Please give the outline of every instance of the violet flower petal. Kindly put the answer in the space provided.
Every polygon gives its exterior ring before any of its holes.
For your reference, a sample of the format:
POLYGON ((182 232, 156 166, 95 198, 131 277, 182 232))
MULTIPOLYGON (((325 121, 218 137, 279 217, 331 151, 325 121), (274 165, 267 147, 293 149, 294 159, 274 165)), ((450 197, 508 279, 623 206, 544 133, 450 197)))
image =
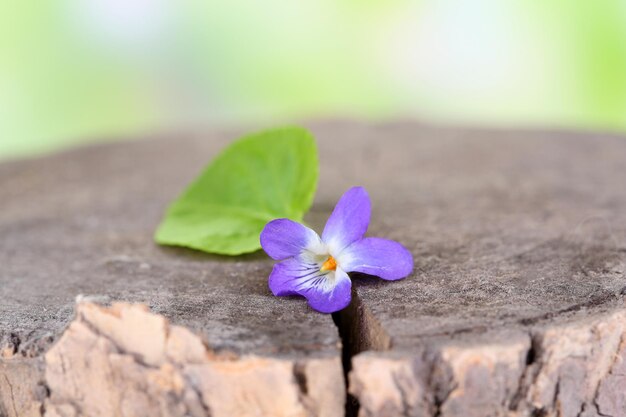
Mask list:
POLYGON ((339 268, 329 273, 325 277, 325 281, 319 281, 315 282, 309 287, 302 290, 300 294, 307 298, 309 305, 314 309, 323 313, 331 313, 339 311, 348 306, 351 300, 351 281, 346 272, 339 268))
POLYGON ((352 187, 340 198, 326 224, 322 235, 322 239, 328 246, 333 254, 337 254, 352 243, 362 238, 365 234, 369 225, 371 210, 371 205, 369 197, 366 190, 362 187, 352 187))
POLYGON ((298 258, 291 258, 275 264, 270 274, 268 283, 269 287, 273 294, 277 296, 298 295, 298 287, 309 278, 319 273, 319 268, 315 265, 309 265, 302 263, 298 258))
POLYGON ((319 237, 316 232, 301 224, 287 219, 283 218, 270 221, 264 228, 260 236, 260 243, 265 252, 272 258, 276 260, 283 260, 300 254, 303 250, 317 246, 321 243, 319 237))
POLYGON ((337 260, 343 269, 349 272, 359 272, 371 275, 374 275, 386 280, 396 280, 404 278, 412 272, 413 268, 413 258, 410 252, 403 246, 399 243, 394 241, 380 238, 368 237, 355 242, 345 249, 339 256, 337 260))
POLYGON ((339 269, 329 272, 321 272, 318 265, 303 263, 299 258, 291 258, 275 264, 269 278, 269 286, 273 294, 277 296, 300 295, 305 296, 313 309, 325 313, 330 313, 341 310, 349 304, 351 296, 351 282, 347 274, 339 269))

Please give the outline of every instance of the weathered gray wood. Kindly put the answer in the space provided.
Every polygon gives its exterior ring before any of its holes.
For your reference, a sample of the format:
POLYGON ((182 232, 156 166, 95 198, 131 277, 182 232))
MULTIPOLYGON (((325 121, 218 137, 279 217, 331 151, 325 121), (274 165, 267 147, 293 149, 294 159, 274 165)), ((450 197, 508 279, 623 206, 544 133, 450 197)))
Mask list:
MULTIPOLYGON (((8 416, 26 415, 27 404, 13 406, 3 378, 16 379, 9 365, 16 358, 33 357, 33 369, 46 370, 30 378, 31 392, 41 378, 46 379, 51 396, 46 399, 46 391, 38 391, 38 400, 46 403, 47 415, 109 415, 102 406, 126 408, 123 398, 134 398, 140 410, 145 401, 144 415, 182 415, 198 403, 187 395, 192 385, 213 416, 234 415, 219 405, 220 398, 239 395, 240 410, 275 414, 270 402, 257 399, 285 393, 281 415, 335 415, 343 410, 345 387, 341 361, 341 344, 331 316, 313 313, 303 302, 274 298, 267 288, 267 278, 273 263, 262 252, 238 258, 211 256, 182 249, 157 247, 151 238, 166 206, 232 137, 232 133, 149 141, 88 148, 49 157, 0 165, 0 347, 7 365, 0 369, 0 400, 8 416), (206 354, 218 358, 207 363, 172 361, 167 354, 146 365, 143 347, 123 344, 139 332, 152 347, 165 349, 167 338, 158 330, 142 334, 142 326, 127 319, 115 325, 126 329, 110 335, 102 322, 112 312, 90 308, 92 315, 79 314, 70 331, 62 332, 74 317, 75 298, 103 304, 115 301, 143 303, 175 325, 191 330, 209 345, 206 354), (132 396, 143 389, 141 377, 147 378, 153 367, 176 369, 169 373, 168 387, 153 391, 153 397, 132 396), (224 391, 202 394, 203 387, 220 381, 220 372, 230 375, 240 372, 249 385, 232 382, 230 394, 224 391), (210 368, 225 357, 233 357, 238 371, 226 367, 210 368), (132 382, 115 386, 116 374, 126 369, 132 382), (331 389, 322 393, 315 390, 321 380, 331 389), (95 381, 107 377, 104 366, 110 371, 109 380, 97 386, 95 381), (174 409, 166 400, 183 404, 174 409), (187 372, 186 368, 193 365, 202 369, 187 372), (56 350, 48 351, 53 342, 58 342, 56 350), (254 388, 258 390, 258 395, 245 391, 254 388), (101 373, 88 373, 97 367, 101 373)), ((160 321, 145 313, 141 321, 160 321)), ((184 339, 188 345, 198 342, 191 337, 184 339)), ((165 321, 160 327, 172 329, 165 321)))
MULTIPOLYGON (((320 231, 337 198, 352 185, 365 185, 371 196, 374 208, 369 234, 399 240, 414 253, 416 272, 406 280, 390 283, 355 275, 355 302, 337 317, 352 360, 349 390, 359 400, 361 416, 625 416, 626 311, 622 293, 626 283, 626 139, 601 134, 431 128, 410 123, 375 126, 328 122, 312 126, 320 145, 321 176, 317 198, 307 220, 320 231)), ((266 394, 268 377, 284 389, 274 402, 295 415, 336 415, 344 395, 339 366, 338 336, 330 317, 312 312, 301 298, 272 298, 265 284, 271 263, 262 253, 231 259, 154 246, 150 238, 165 206, 233 134, 216 134, 94 147, 42 159, 0 164, 0 332, 4 355, 0 369, 0 411, 15 416, 2 375, 13 381, 17 371, 9 369, 22 356, 31 357, 19 397, 39 400, 49 415, 108 415, 97 407, 99 397, 119 402, 120 392, 127 392, 126 410, 149 410, 149 415, 237 415, 251 409, 224 409, 236 395, 266 394), (74 299, 79 293, 96 302, 119 301, 147 303, 157 316, 124 304, 109 310, 85 303, 70 328, 63 331, 74 316, 74 299), (141 328, 130 320, 135 314, 140 322, 157 322, 149 338, 162 348, 157 355, 139 342, 128 343, 141 328), (89 378, 121 382, 95 388, 102 396, 85 396, 89 378), (239 380, 233 371, 263 368, 239 380)), ((272 416, 271 404, 262 403, 259 411, 272 416)))
POLYGON ((626 377, 622 371, 626 353, 626 311, 624 303, 626 260, 626 138, 592 134, 432 129, 398 125, 371 129, 336 129, 331 135, 353 139, 322 146, 329 159, 342 154, 342 163, 324 164, 320 200, 331 200, 329 193, 355 183, 363 184, 371 191, 375 214, 369 233, 397 239, 413 251, 416 263, 415 275, 406 280, 389 284, 373 278, 356 278, 358 299, 342 319, 353 326, 353 350, 375 349, 354 357, 349 389, 361 402, 361 416, 600 416, 626 416, 626 377))

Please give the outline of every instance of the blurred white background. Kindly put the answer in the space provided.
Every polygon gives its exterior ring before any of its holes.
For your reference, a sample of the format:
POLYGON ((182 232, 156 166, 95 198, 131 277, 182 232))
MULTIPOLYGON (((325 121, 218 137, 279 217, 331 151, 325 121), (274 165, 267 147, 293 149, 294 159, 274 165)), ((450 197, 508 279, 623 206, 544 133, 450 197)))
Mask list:
POLYGON ((438 123, 614 130, 626 130, 626 2, 605 0, 555 1, 438 0, 406 1, 267 0, 262 2, 236 0, 221 2, 154 0, 52 0, 39 2, 5 2, 0 7, 0 158, 37 154, 88 141, 140 136, 148 133, 217 125, 269 125, 305 119, 350 117, 374 121, 413 118, 438 123))

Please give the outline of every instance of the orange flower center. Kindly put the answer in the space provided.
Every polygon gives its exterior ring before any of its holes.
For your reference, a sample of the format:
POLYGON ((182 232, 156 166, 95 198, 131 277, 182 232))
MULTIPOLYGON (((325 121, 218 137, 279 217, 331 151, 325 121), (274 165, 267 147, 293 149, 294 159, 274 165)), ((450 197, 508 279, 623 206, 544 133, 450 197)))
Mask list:
POLYGON ((336 270, 337 264, 335 260, 332 256, 329 256, 327 260, 322 264, 321 271, 332 271, 336 270))

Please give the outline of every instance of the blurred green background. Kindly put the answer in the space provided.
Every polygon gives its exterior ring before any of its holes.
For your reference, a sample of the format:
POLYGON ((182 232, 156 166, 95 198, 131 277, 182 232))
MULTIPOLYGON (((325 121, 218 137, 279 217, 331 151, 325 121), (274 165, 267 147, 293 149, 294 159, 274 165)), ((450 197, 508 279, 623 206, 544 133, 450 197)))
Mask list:
POLYGON ((545 1, 533 0, 426 0, 422 1, 284 0, 210 2, 187 0, 52 0, 31 2, 7 1, 0 4, 0 158, 37 154, 84 142, 145 135, 150 133, 218 125, 267 125, 296 120, 351 117, 375 121, 412 118, 430 122, 626 131, 626 2, 611 0, 545 1))

